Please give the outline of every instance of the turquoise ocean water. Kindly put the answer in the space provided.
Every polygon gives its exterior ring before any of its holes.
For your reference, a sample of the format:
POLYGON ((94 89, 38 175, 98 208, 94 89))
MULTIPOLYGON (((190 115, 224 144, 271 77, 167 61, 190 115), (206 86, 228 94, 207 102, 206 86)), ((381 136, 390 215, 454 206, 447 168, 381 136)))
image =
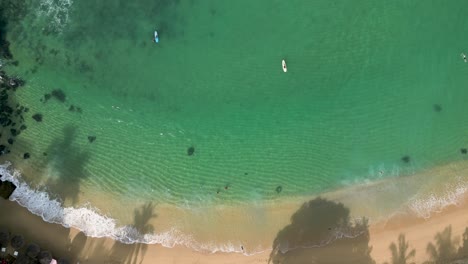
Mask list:
MULTIPOLYGON (((118 201, 145 203, 149 201, 181 207, 259 203, 295 196, 315 194, 352 184, 389 177, 398 177, 461 159, 460 149, 468 144, 467 99, 468 64, 463 63, 460 52, 468 52, 468 23, 464 10, 468 5, 466 1, 376 1, 358 0, 232 1, 104 0, 42 0, 26 2, 26 15, 20 23, 10 24, 8 38, 18 66, 5 66, 8 73, 24 78, 28 85, 17 92, 17 100, 28 107, 30 114, 41 113, 44 121, 38 122, 26 117, 27 129, 19 136, 9 160, 22 170, 25 181, 69 205, 80 206, 90 201, 98 194, 113 197, 118 201), (66 93, 65 103, 53 98, 44 103, 43 97, 56 88, 66 93), (152 43, 154 29, 159 31, 160 44, 152 43), (287 60, 288 73, 281 71, 281 59, 287 60), (22 160, 23 152, 31 153, 31 159, 22 160), (195 149, 193 156, 187 154, 189 146, 195 149), (95 136, 96 140, 90 144, 87 136, 95 136), (403 156, 409 156, 409 163, 402 160, 403 156)), ((134 212, 116 205, 102 210, 118 219, 134 212)))

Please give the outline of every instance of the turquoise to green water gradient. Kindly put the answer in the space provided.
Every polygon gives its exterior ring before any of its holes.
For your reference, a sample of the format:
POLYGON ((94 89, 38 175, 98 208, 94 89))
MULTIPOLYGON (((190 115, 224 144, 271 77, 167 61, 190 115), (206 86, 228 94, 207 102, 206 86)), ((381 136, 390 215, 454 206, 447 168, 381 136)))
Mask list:
POLYGON ((27 151, 31 153, 31 159, 21 162, 40 171, 51 192, 64 199, 74 199, 84 186, 130 199, 159 201, 175 204, 231 203, 268 200, 279 197, 318 193, 338 187, 370 179, 399 176, 462 158, 459 149, 468 145, 467 97, 468 67, 459 55, 468 51, 467 1, 351 1, 347 0, 245 1, 165 1, 161 0, 119 1, 74 0, 70 1, 31 1, 30 13, 20 25, 11 25, 12 52, 20 63, 18 67, 8 66, 8 72, 20 74, 29 84, 17 93, 20 102, 30 107, 30 114, 41 112, 44 120, 39 123, 27 117, 28 129, 22 134, 12 159, 27 151), (51 98, 46 104, 39 100, 52 89, 61 89, 68 95, 65 104, 51 98), (160 44, 152 43, 154 29, 159 30, 160 44), (281 59, 287 60, 288 73, 281 71, 281 59), (81 107, 82 113, 68 111, 71 105, 81 107), (190 146, 196 148, 193 157, 186 154, 190 146), (409 164, 400 160, 405 154, 411 158, 409 164), (55 188, 60 182, 71 185, 66 188, 55 188), (96 141, 89 143, 87 136, 96 136, 96 141))

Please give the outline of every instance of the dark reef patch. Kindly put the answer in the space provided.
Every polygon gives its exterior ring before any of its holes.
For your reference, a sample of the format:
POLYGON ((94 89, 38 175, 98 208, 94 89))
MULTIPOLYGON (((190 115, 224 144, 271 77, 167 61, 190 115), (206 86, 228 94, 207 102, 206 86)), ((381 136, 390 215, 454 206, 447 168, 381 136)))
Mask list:
POLYGON ((26 153, 23 154, 23 158, 25 159, 29 159, 30 158, 30 154, 26 152, 26 153))
POLYGON ((460 151, 462 154, 467 154, 468 152, 467 148, 461 148, 460 151))
POLYGON ((402 157, 401 160, 405 163, 409 163, 411 159, 410 156, 406 155, 402 157))
POLYGON ((31 117, 38 122, 42 122, 43 118, 42 114, 38 113, 35 114, 31 117))
POLYGON ((88 136, 88 139, 89 143, 93 143, 96 139, 96 136, 88 136))
POLYGON ((51 94, 52 96, 53 97, 59 101, 63 103, 64 102, 66 101, 66 96, 64 92, 60 89, 57 89, 53 90, 51 94))
POLYGON ((194 154, 195 150, 196 149, 192 146, 187 149, 187 153, 190 157, 191 156, 194 154))

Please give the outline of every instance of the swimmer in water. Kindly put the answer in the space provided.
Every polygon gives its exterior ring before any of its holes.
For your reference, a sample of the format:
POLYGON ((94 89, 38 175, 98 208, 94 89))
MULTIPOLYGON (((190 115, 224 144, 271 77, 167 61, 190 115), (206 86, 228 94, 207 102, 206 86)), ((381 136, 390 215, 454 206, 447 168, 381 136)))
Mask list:
POLYGON ((461 56, 466 64, 467 61, 467 58, 465 54, 463 53, 461 53, 461 56))

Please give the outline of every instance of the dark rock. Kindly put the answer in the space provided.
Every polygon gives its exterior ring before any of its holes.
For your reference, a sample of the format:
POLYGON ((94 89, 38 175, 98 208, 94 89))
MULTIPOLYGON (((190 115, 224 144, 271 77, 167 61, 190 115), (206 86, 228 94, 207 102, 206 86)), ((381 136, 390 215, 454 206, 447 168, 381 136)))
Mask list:
POLYGON ((406 155, 407 156, 404 156, 400 159, 405 163, 409 163, 410 161, 410 156, 406 155))
POLYGON ((19 131, 14 128, 10 129, 10 131, 12 135, 12 136, 16 136, 20 134, 20 131, 19 131))
POLYGON ((11 145, 14 143, 14 139, 10 138, 6 141, 11 145))
POLYGON ((4 145, 0 145, 0 153, 2 153, 6 150, 6 146, 4 145))
POLYGON ((44 94, 44 100, 43 98, 44 102, 47 102, 50 98, 51 100, 52 95, 48 93, 46 94, 44 94))
POLYGON ((192 146, 187 149, 187 153, 190 157, 191 156, 194 154, 195 150, 196 149, 192 146))
POLYGON ((467 154, 468 152, 467 148, 461 148, 460 151, 462 154, 467 154))
POLYGON ((38 113, 35 114, 31 117, 38 122, 41 122, 43 118, 42 114, 38 113))
POLYGON ((75 107, 76 106, 72 105, 69 107, 69 111, 74 112, 75 111, 75 107))
POLYGON ((433 107, 434 111, 437 112, 441 112, 442 110, 442 109, 441 105, 437 104, 434 104, 433 107))
POLYGON ((0 197, 5 198, 3 199, 8 199, 17 187, 11 182, 7 181, 0 181, 0 197))
POLYGON ((92 143, 96 140, 96 136, 88 136, 88 140, 91 144, 92 143))
POLYGON ((277 186, 276 189, 275 189, 278 194, 282 192, 282 186, 277 186))
POLYGON ((29 112, 29 108, 26 107, 24 110, 25 113, 29 112))
POLYGON ((43 152, 43 156, 47 156, 47 153, 45 152, 43 152))
POLYGON ((21 125, 20 128, 20 130, 26 130, 27 128, 27 126, 25 125, 21 125))
POLYGON ((64 92, 60 89, 56 89, 52 91, 52 96, 59 101, 63 103, 64 102, 66 101, 66 96, 64 92))
POLYGON ((23 154, 23 158, 25 159, 29 159, 30 158, 30 154, 26 152, 26 153, 23 154))

